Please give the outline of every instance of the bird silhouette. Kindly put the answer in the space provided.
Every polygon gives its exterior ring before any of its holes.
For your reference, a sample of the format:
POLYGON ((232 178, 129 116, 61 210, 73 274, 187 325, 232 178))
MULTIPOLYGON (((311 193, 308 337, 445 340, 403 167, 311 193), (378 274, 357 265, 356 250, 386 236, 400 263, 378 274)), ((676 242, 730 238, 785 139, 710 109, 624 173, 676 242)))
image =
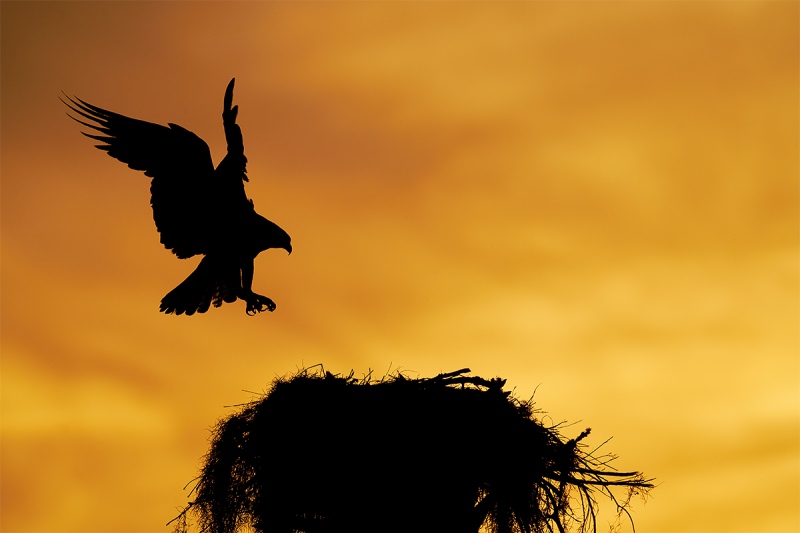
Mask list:
POLYGON ((291 237, 277 225, 256 213, 253 202, 245 195, 244 182, 248 181, 242 133, 236 121, 239 106, 232 106, 235 77, 226 88, 222 117, 227 144, 227 153, 215 170, 208 145, 194 133, 176 124, 161 125, 126 117, 68 96, 61 101, 87 122, 68 114, 72 119, 100 134, 80 133, 102 143, 95 147, 151 178, 151 202, 154 220, 163 245, 182 260, 199 254, 204 256, 195 270, 161 300, 160 312, 191 315, 241 299, 245 301, 248 316, 277 307, 271 299, 253 292, 254 259, 263 250, 279 247, 291 253, 291 237))

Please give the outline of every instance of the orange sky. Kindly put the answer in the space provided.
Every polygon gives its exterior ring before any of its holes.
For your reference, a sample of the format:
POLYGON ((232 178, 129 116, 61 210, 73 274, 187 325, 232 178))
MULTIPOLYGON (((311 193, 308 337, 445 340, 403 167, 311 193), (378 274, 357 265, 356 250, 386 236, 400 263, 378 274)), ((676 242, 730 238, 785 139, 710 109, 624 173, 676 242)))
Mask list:
POLYGON ((1 530, 6 531, 168 531, 164 525, 188 499, 182 487, 196 475, 211 425, 279 376, 318 362, 335 372, 401 369, 427 376, 468 366, 483 377, 504 376, 521 398, 532 394, 554 420, 581 421, 565 434, 592 426, 591 445, 606 440, 622 469, 639 469, 661 482, 647 503, 633 506, 639 532, 800 531, 800 465, 798 373, 798 2, 736 2, 379 2, 372 3, 2 2, 2 369, 1 530), (293 235, 294 254, 270 250, 257 259, 254 289, 275 299, 277 312, 248 318, 241 302, 191 318, 159 315, 159 300, 191 271, 198 259, 179 261, 160 246, 150 210, 148 179, 97 151, 64 113, 60 91, 139 119, 180 124, 207 140, 216 163, 226 150, 220 116, 225 85, 234 75, 251 181, 246 188, 258 210, 293 235))

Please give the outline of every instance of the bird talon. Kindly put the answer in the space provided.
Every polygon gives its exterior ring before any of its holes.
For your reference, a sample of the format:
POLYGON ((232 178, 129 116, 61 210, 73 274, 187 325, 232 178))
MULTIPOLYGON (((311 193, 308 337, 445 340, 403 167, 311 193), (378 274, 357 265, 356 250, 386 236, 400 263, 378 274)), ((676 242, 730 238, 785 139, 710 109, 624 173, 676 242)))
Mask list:
POLYGON ((247 302, 246 314, 249 316, 253 316, 264 311, 268 311, 272 312, 276 309, 276 305, 270 298, 259 296, 257 296, 247 302))

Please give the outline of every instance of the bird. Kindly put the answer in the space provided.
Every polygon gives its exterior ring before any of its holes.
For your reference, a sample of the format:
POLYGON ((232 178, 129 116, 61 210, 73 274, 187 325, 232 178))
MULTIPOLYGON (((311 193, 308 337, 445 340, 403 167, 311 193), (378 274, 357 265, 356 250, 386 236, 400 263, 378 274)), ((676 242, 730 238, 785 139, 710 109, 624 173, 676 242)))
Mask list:
POLYGON ((233 105, 234 77, 225 90, 222 117, 228 152, 215 169, 208 144, 194 133, 174 123, 163 125, 127 117, 64 94, 61 100, 69 109, 67 116, 93 131, 82 135, 102 143, 94 146, 152 179, 150 186, 153 217, 162 244, 180 259, 203 255, 202 259, 194 271, 160 301, 160 312, 190 315, 242 299, 248 315, 275 310, 276 305, 270 298, 253 292, 254 258, 266 249, 283 249, 292 253, 291 238, 285 230, 256 212, 254 202, 245 194, 245 184, 248 180, 242 132, 237 122, 238 106, 233 105))

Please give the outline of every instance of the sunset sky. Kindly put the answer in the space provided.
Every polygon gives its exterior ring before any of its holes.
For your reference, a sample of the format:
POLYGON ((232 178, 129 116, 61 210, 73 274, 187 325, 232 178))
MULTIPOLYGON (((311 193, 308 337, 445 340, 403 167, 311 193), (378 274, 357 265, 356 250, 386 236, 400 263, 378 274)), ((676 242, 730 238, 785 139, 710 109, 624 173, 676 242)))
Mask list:
MULTIPOLYGON (((332 372, 381 375, 391 369, 425 377, 466 367, 482 377, 504 377, 520 399, 532 396, 551 422, 567 420, 566 438, 591 426, 590 446, 614 437, 603 449, 618 454, 617 468, 641 470, 659 483, 647 502, 635 501, 632 514, 640 532, 787 532, 800 530, 800 455, 798 209, 800 3, 791 1, 738 2, 2 2, 0 9, 2 186, 0 530, 10 532, 161 532, 190 497, 184 486, 196 476, 214 422, 267 389, 274 378, 319 363, 332 372), (190 273, 200 259, 179 260, 160 245, 149 203, 149 179, 93 148, 58 98, 62 91, 108 109, 150 122, 181 124, 207 141, 216 164, 226 152, 221 116, 225 86, 233 76, 251 181, 246 188, 258 211, 290 232, 295 252, 269 250, 256 259, 254 290, 276 301, 277 311, 248 318, 243 301, 188 318, 159 314, 159 300, 190 273)), ((386 465, 358 465, 380 475, 386 465)))

